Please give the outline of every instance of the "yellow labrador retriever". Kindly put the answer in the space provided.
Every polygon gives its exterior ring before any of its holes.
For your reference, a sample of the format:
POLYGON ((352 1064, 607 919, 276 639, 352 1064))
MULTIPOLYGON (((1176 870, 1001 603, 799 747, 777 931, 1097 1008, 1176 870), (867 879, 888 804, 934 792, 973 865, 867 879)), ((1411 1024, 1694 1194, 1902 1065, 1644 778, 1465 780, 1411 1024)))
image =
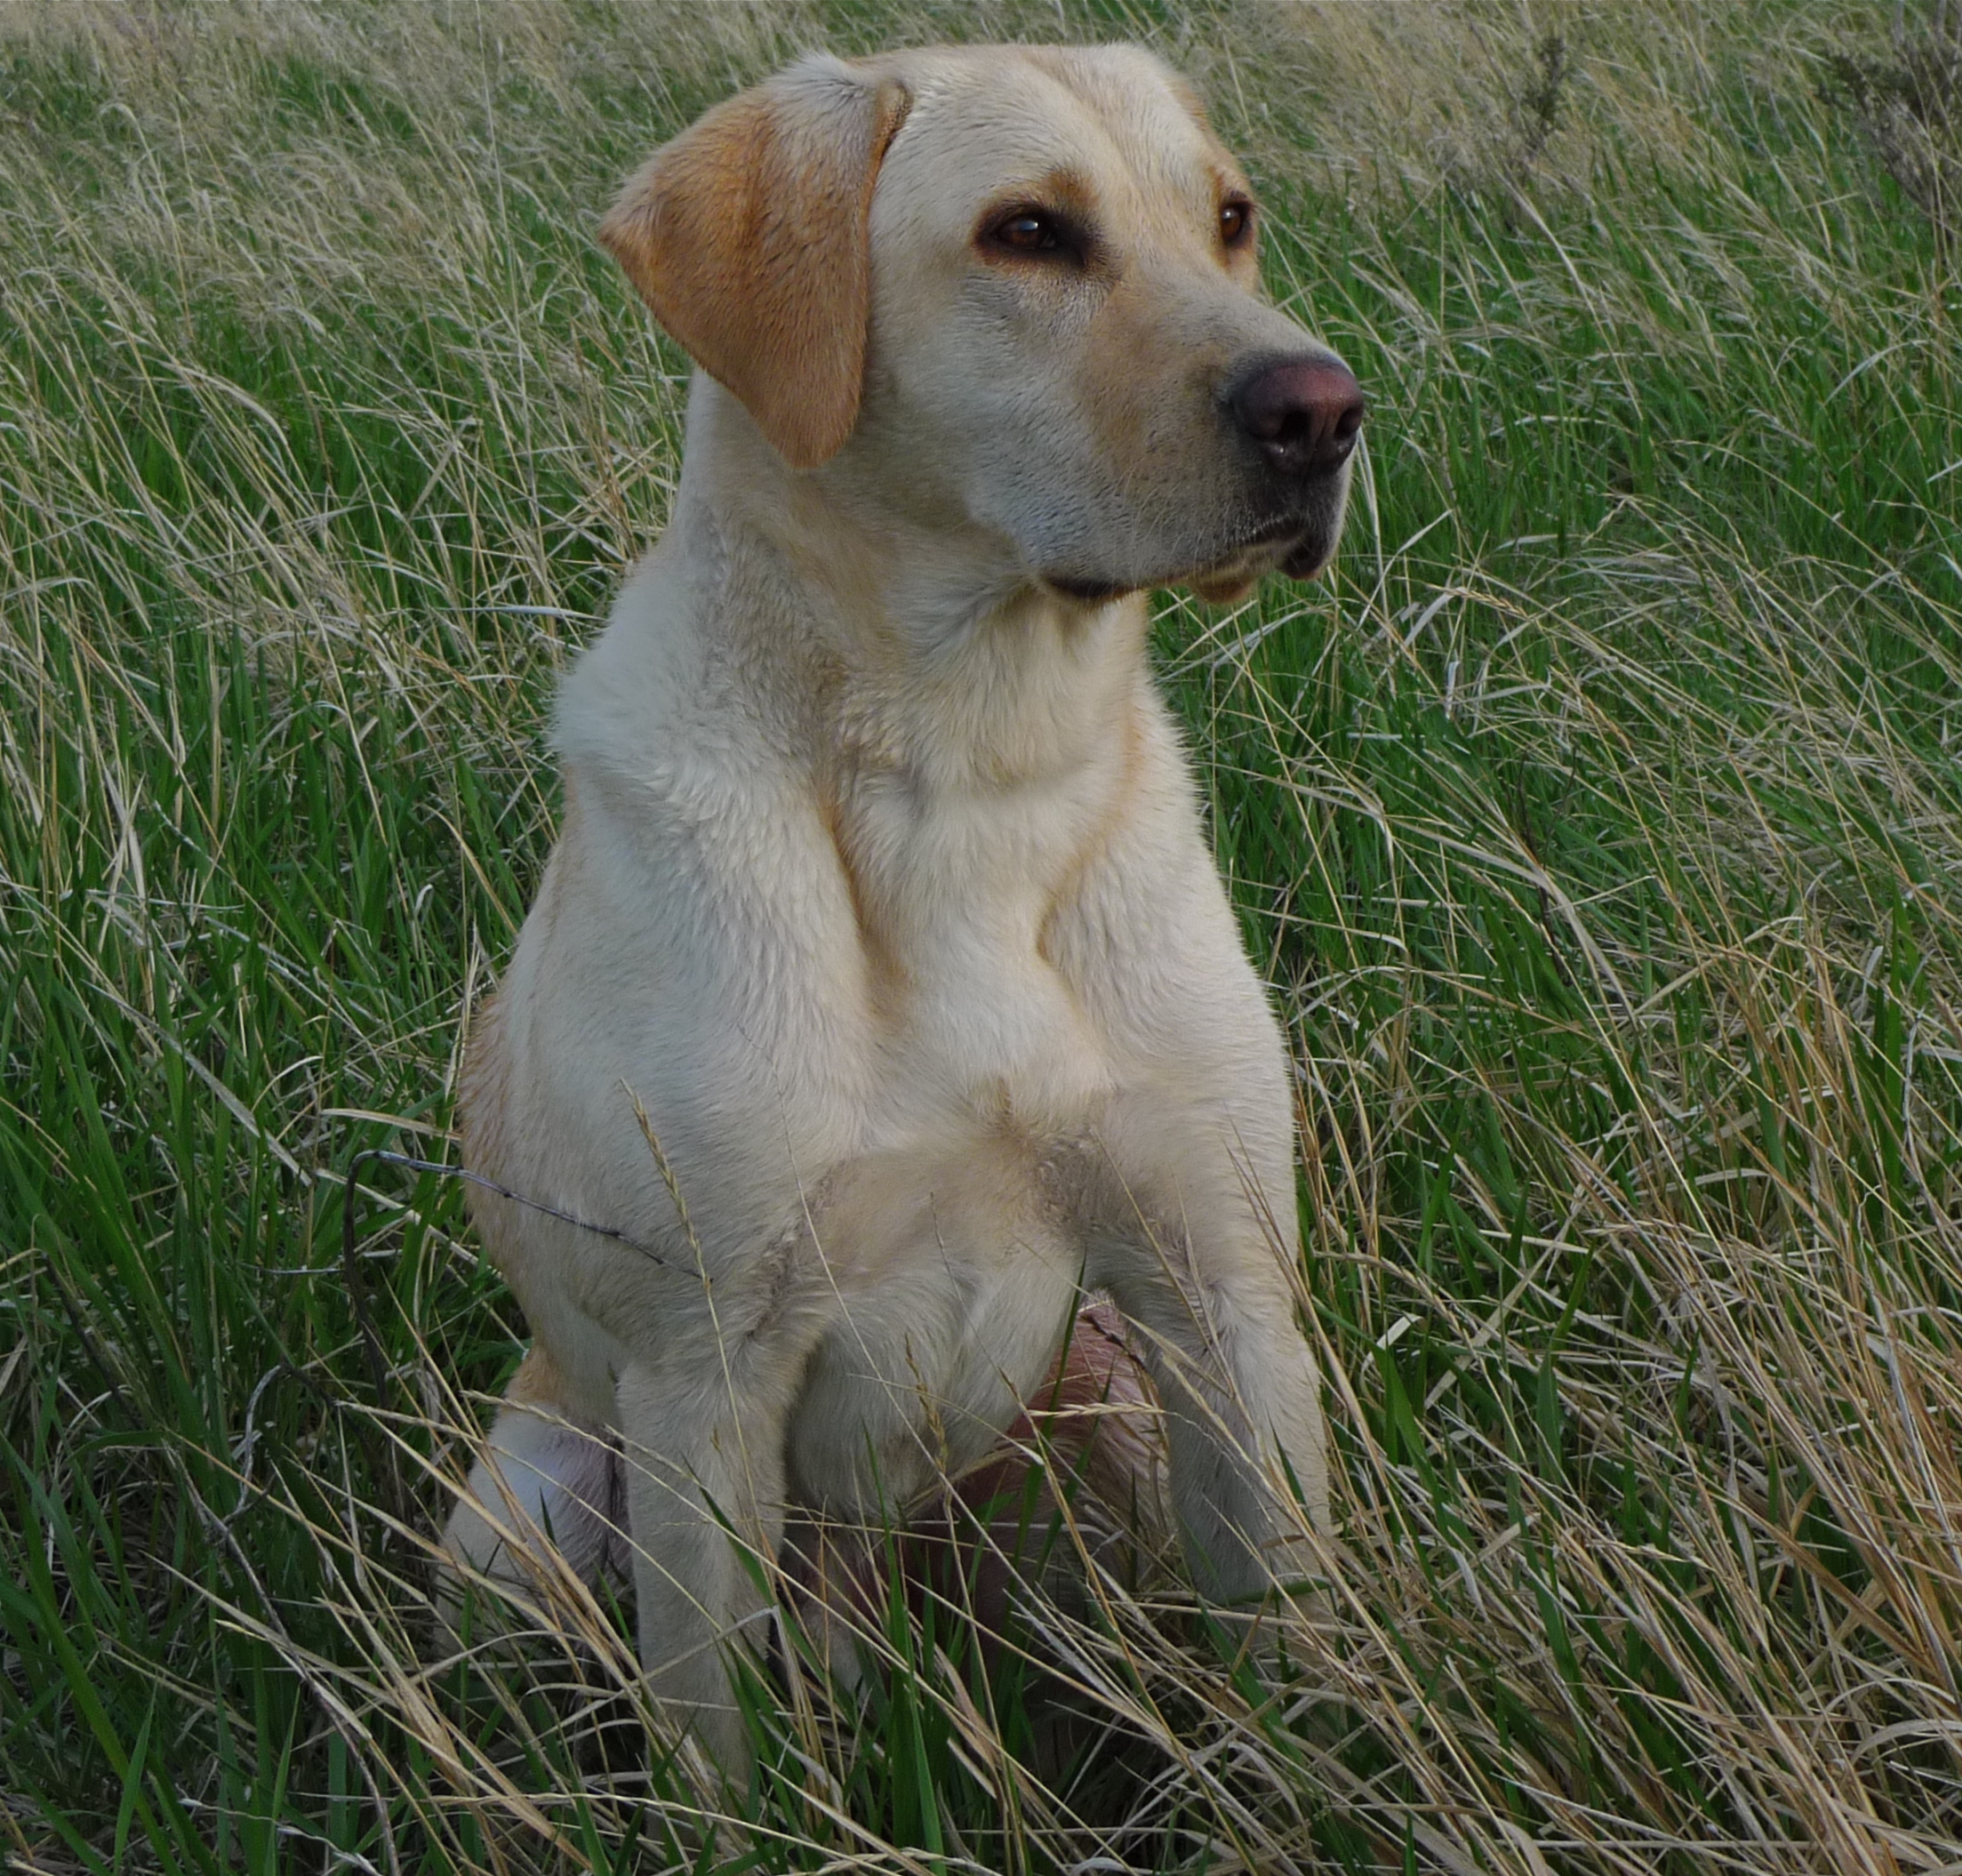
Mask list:
POLYGON ((1176 581, 1226 597, 1274 569, 1313 574, 1334 550, 1363 398, 1347 367, 1260 296, 1250 188, 1181 80, 1139 50, 989 47, 807 60, 706 115, 631 180, 600 233, 697 371, 672 521, 563 688, 564 830, 500 992, 471 1038, 462 1103, 468 1165, 605 1232, 493 1195, 475 1211, 536 1336, 444 1540, 456 1570, 508 1576, 542 1529, 585 1572, 613 1544, 613 1482, 623 1475, 643 1662, 657 1696, 734 1772, 746 1758, 722 1652, 763 1622, 765 1599, 732 1536, 767 1557, 804 1515, 872 1516, 985 1454, 1050 1369, 1083 1293, 1105 1290, 1134 1329, 1165 1407, 1173 1504, 1192 1574, 1208 1594, 1239 1599, 1301 1571, 1306 1527, 1326 1515, 1317 1374, 1300 1325, 1291 1089, 1281 1037, 1221 888, 1181 741, 1147 669, 1147 589, 1176 581))

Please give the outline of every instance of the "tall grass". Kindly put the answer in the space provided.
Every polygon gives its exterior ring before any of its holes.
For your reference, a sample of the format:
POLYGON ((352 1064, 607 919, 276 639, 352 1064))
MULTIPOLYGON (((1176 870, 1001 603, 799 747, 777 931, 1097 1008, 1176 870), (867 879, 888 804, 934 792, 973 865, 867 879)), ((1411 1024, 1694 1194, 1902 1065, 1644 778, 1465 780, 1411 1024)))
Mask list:
POLYGON ((0 1843, 29 1869, 628 1870, 746 1857, 763 1868, 1937 1872, 1962 1856, 1962 569, 1961 284, 1828 76, 1836 60, 1886 60, 1893 6, 1607 9, 1197 4, 609 5, 599 0, 187 0, 170 8, 49 3, 0 16, 0 1843), (375 1146, 442 1160, 460 1032, 507 952, 552 834, 556 793, 541 736, 553 680, 666 510, 684 368, 589 238, 619 174, 705 104, 799 48, 971 35, 1143 37, 1195 73, 1268 197, 1269 280, 1356 366, 1374 403, 1350 533, 1334 580, 1216 613, 1167 597, 1157 651, 1212 786, 1219 851, 1297 1052, 1313 1288, 1339 1453, 1340 1587, 1275 1667, 1241 1661, 1171 1584, 1101 1579, 1085 1607, 1035 1607, 1016 1649, 990 1657, 949 1607, 891 1606, 865 1696, 836 1700, 810 1661, 752 1692, 770 1776, 752 1805, 712 1791, 649 1729, 618 1608, 570 1583, 539 1596, 528 1667, 496 1649, 428 1668, 428 1533, 523 1330, 470 1241, 454 1183, 367 1159, 375 1146))

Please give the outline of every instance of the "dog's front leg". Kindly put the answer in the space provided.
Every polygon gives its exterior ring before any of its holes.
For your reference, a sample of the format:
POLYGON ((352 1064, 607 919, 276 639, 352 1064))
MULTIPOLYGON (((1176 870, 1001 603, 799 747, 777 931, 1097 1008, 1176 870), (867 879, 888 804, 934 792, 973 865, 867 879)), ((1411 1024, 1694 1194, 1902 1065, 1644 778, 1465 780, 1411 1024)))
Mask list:
POLYGON ((1141 1329, 1141 1343, 1166 1413, 1172 1496, 1189 1566, 1201 1591, 1223 1602, 1253 1601, 1277 1587, 1293 1588, 1316 1571, 1309 1527, 1327 1531, 1326 1466, 1317 1366, 1299 1321, 1292 1166, 1277 1155, 1267 1167, 1251 1166, 1229 1131, 1203 1115, 1124 1112, 1120 1104, 1097 1172, 1087 1282, 1109 1289, 1121 1313, 1141 1329))
POLYGON ((691 1728, 733 1781, 743 1783, 752 1757, 749 1738, 733 1692, 733 1650, 765 1648, 773 1604, 772 1581, 784 1528, 786 1423, 808 1346, 777 1335, 733 1339, 703 1364, 675 1359, 674 1350, 629 1361, 617 1376, 616 1397, 633 1551, 641 1658, 652 1691, 677 1726, 691 1728))

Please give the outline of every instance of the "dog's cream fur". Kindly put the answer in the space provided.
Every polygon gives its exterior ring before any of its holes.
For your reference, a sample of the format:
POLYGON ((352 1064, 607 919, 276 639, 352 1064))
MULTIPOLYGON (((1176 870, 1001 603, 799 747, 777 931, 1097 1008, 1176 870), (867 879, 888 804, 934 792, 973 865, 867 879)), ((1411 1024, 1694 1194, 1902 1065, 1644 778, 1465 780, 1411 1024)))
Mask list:
POLYGON ((1305 1520, 1326 1518, 1316 1370, 1300 1325, 1291 1092, 1281 1038, 1221 889, 1179 736, 1147 670, 1145 588, 1181 579, 1216 594, 1333 552, 1347 469, 1298 495, 1280 542, 1221 389, 1248 360, 1331 357, 1260 297, 1252 240, 1223 241, 1220 206, 1246 188, 1182 83, 1143 52, 1000 47, 807 60, 709 114, 634 179, 601 233, 698 363, 673 519, 564 687, 557 735, 565 771, 564 830, 498 996, 471 1036, 463 1098, 468 1162, 484 1175, 632 1241, 480 1195, 476 1216, 537 1338, 444 1541, 457 1566, 507 1575, 526 1522, 549 1526, 577 1569, 599 1567, 621 1441, 644 1662, 656 1691, 732 1769, 745 1752, 719 1650, 761 1621, 763 1599, 729 1533, 768 1556, 802 1509, 866 1516, 983 1454, 1049 1369, 1080 1293, 1103 1288, 1138 1329, 1166 1411, 1173 1497, 1191 1569, 1208 1593, 1245 1597, 1301 1571, 1305 1520), (1061 204, 1082 252, 1023 255, 985 239, 990 220, 1025 204, 1061 204))

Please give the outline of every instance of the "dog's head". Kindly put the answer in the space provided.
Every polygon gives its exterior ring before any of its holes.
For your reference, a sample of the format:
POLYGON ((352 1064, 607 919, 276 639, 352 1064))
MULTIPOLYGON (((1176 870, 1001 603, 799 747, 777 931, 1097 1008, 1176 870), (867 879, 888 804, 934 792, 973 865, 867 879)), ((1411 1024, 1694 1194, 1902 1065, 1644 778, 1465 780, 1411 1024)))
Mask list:
POLYGON ((1260 296, 1253 193, 1181 80, 1134 48, 934 49, 853 62, 815 56, 711 111, 633 178, 600 231, 655 313, 703 368, 732 392, 790 467, 868 480, 900 509, 978 525, 1005 537, 1031 576, 1082 599, 1184 580, 1212 597, 1239 590, 1274 565, 1305 577, 1327 563, 1339 533, 1364 399, 1347 366, 1260 296))

